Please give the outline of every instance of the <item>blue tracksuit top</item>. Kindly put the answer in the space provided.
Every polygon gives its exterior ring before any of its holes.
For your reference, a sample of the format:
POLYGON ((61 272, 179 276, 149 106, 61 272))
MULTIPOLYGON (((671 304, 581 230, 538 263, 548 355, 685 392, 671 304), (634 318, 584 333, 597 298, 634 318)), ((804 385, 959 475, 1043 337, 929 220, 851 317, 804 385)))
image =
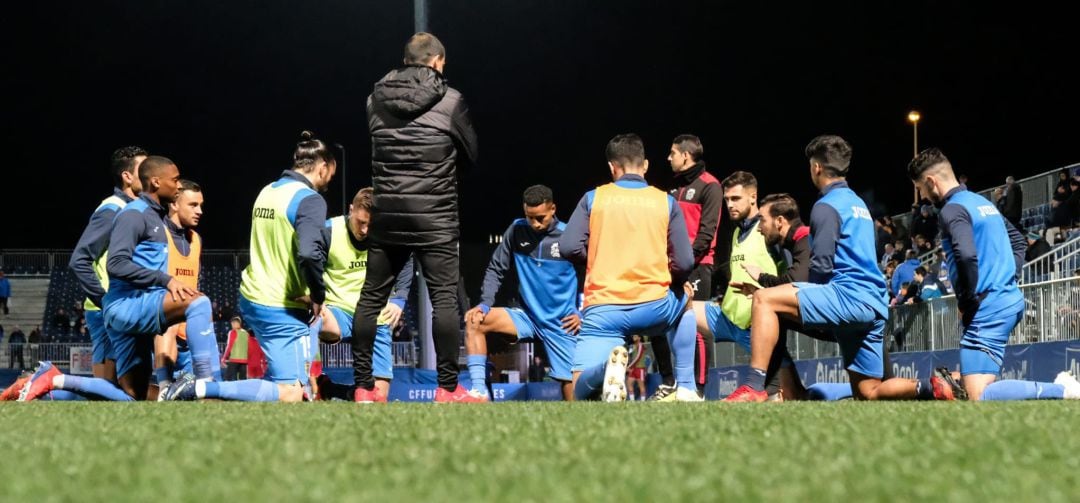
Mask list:
POLYGON ((949 277, 957 297, 959 309, 965 313, 984 312, 1015 313, 1018 305, 1023 304, 1023 296, 1017 285, 1017 272, 1022 264, 1026 246, 1024 238, 999 212, 996 206, 988 200, 959 186, 948 192, 944 199, 939 218, 942 246, 945 252, 949 277))
POLYGON ((811 234, 811 264, 809 276, 810 282, 822 284, 831 283, 838 286, 848 295, 867 304, 884 319, 888 317, 888 296, 884 276, 877 266, 875 229, 872 217, 865 203, 850 189, 845 181, 841 180, 830 184, 822 190, 822 196, 813 207, 810 220, 811 234))
POLYGON ((119 294, 133 290, 164 289, 172 278, 166 271, 168 259, 167 225, 165 221, 167 210, 157 202, 144 194, 123 208, 116 216, 109 240, 107 267, 110 283, 109 293, 115 292, 119 294))
POLYGON ((525 311, 538 327, 556 333, 563 333, 560 322, 565 316, 577 312, 578 276, 573 264, 563 258, 559 248, 559 241, 566 227, 565 223, 555 220, 545 233, 535 232, 525 219, 516 219, 505 232, 502 241, 493 254, 484 277, 480 303, 486 309, 492 306, 505 274, 513 267, 519 280, 519 295, 525 311))

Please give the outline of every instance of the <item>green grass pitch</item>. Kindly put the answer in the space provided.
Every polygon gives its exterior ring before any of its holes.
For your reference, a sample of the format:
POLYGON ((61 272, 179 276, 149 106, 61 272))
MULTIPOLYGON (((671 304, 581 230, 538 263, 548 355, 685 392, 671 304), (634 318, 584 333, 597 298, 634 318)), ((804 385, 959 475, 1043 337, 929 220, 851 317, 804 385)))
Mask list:
POLYGON ((883 403, 691 404, 509 403, 474 405, 394 404, 361 406, 349 403, 283 404, 203 403, 0 403, 2 477, 0 501, 141 501, 145 502, 294 501, 745 501, 1076 501, 1080 496, 1080 402, 1042 402, 1002 403, 883 403))

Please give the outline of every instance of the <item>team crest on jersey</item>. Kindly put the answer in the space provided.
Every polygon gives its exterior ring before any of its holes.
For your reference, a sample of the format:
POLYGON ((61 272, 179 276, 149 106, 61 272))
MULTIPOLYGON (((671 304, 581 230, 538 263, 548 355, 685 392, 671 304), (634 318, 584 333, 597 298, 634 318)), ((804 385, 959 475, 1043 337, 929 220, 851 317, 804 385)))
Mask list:
POLYGON ((687 190, 685 200, 692 200, 695 194, 696 193, 694 188, 691 188, 687 190))
POLYGON ((550 253, 553 258, 561 258, 561 256, 559 248, 559 244, 556 240, 552 245, 550 249, 550 253))

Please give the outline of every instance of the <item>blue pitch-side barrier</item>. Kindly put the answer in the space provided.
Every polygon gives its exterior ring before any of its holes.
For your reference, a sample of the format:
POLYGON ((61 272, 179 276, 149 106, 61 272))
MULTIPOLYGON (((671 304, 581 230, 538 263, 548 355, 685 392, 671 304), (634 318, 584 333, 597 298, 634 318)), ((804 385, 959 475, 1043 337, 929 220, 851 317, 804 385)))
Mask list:
MULTIPOLYGON (((1080 341, 1073 341, 1038 343, 1007 346, 1001 379, 1013 379, 1052 382, 1059 372, 1069 370, 1080 376, 1080 341)), ((925 378, 930 376, 936 367, 946 367, 952 370, 959 370, 959 349, 935 351, 899 353, 889 355, 892 376, 911 378, 925 378)), ((796 367, 804 385, 809 386, 819 382, 849 382, 839 357, 797 361, 796 367)), ((728 395, 738 387, 748 367, 744 365, 711 369, 705 397, 714 400, 728 395)))
MULTIPOLYGON (((1068 341, 1007 346, 1002 378, 1050 382, 1063 370, 1069 370, 1080 377, 1080 341, 1068 341)), ((958 349, 927 352, 896 353, 890 355, 890 367, 893 375, 898 377, 921 378, 929 377, 936 367, 947 367, 954 370, 959 370, 958 349)), ((389 399, 393 401, 421 402, 433 400, 436 386, 436 371, 408 368, 395 368, 389 399)), ((538 383, 508 384, 498 383, 492 385, 495 401, 513 401, 536 400, 553 401, 561 399, 561 383, 547 381, 538 383)), ((797 361, 796 368, 804 384, 848 382, 839 357, 797 361)), ((719 399, 731 393, 740 384, 746 365, 710 369, 708 384, 705 391, 706 399, 719 399)), ((325 372, 336 382, 351 382, 352 368, 326 368, 325 372)), ((0 387, 6 387, 14 381, 19 372, 0 368, 0 387)), ((660 381, 658 374, 650 374, 647 379, 649 394, 653 393, 660 381)), ((462 372, 458 378, 465 388, 471 385, 468 373, 462 372)))

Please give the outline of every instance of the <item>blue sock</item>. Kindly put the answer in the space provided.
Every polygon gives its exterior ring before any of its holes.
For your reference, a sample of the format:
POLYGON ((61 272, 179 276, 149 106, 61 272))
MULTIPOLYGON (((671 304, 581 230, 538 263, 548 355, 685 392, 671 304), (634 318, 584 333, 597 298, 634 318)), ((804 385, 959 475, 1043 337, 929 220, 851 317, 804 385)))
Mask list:
POLYGON ((171 373, 168 368, 164 367, 157 367, 159 368, 154 368, 153 372, 157 383, 160 385, 163 383, 169 383, 172 381, 172 377, 171 373))
POLYGON ((257 402, 276 402, 279 397, 279 392, 276 384, 270 381, 258 379, 248 379, 248 380, 225 382, 205 382, 205 392, 203 398, 218 398, 226 400, 257 402))
POLYGON ((917 394, 916 398, 919 400, 934 400, 933 388, 932 385, 931 378, 917 379, 917 394))
POLYGON ((748 370, 744 378, 744 384, 756 391, 764 391, 765 389, 766 370, 751 367, 748 370))
POLYGON ((985 388, 981 399, 991 401, 1022 400, 1063 399, 1064 393, 1064 387, 1057 384, 1017 380, 1005 380, 992 383, 985 388))
POLYGON ((217 380, 221 379, 220 373, 219 352, 211 320, 211 303, 207 297, 201 296, 191 303, 186 310, 187 334, 187 341, 191 352, 193 369, 196 377, 200 379, 213 378, 217 380))
POLYGON ((38 398, 38 400, 51 401, 84 401, 88 399, 76 393, 70 391, 54 389, 38 398))
POLYGON ((817 383, 807 388, 808 398, 812 400, 834 401, 853 397, 850 384, 846 383, 817 383))
POLYGON ((669 330, 667 335, 669 344, 673 352, 675 361, 674 372, 677 386, 693 390, 697 389, 694 374, 694 364, 696 344, 696 323, 693 311, 688 311, 683 314, 674 330, 669 330))
POLYGON ((584 369, 581 373, 574 387, 574 394, 575 400, 587 400, 596 397, 602 388, 606 367, 606 362, 586 369, 584 369))
POLYGON ((467 364, 471 381, 471 390, 487 394, 486 381, 486 363, 487 359, 486 355, 467 355, 467 364))
POLYGON ((65 375, 63 389, 69 391, 78 393, 91 398, 98 398, 111 401, 134 401, 134 399, 128 395, 122 390, 105 379, 65 375))

